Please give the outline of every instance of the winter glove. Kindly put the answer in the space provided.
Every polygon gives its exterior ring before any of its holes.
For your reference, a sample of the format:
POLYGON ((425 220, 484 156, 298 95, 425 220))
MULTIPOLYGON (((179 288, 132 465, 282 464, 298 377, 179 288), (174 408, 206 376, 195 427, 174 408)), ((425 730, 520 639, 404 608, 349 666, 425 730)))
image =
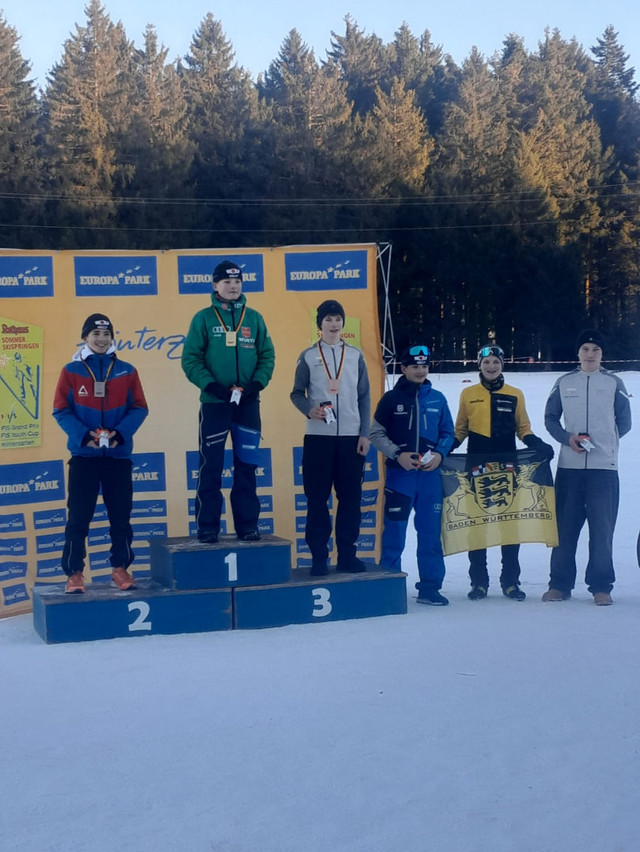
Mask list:
POLYGON ((205 393, 218 397, 221 401, 229 402, 231 398, 231 389, 218 382, 210 382, 205 388, 205 393))
POLYGON ((250 381, 244 389, 242 395, 241 400, 241 404, 255 400, 258 396, 263 387, 259 382, 255 381, 250 381))
POLYGON ((533 434, 523 437, 523 442, 528 448, 537 452, 543 460, 550 461, 554 456, 554 450, 552 446, 546 443, 540 438, 533 434))

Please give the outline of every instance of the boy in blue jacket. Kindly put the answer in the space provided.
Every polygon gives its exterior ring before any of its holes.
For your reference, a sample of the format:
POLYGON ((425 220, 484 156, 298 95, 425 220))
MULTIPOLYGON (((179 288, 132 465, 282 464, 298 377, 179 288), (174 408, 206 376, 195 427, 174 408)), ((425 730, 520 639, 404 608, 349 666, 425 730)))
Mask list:
POLYGON ((430 353, 426 344, 406 348, 401 357, 402 375, 393 389, 387 392, 379 402, 371 427, 370 439, 374 446, 387 457, 386 466, 384 525, 382 536, 381 564, 389 570, 400 571, 410 511, 414 509, 414 521, 417 533, 417 556, 419 581, 416 585, 419 603, 443 606, 450 602, 440 592, 445 573, 445 568, 441 542, 441 521, 443 494, 439 466, 450 450, 454 440, 454 426, 447 402, 443 394, 433 388, 428 376, 430 353))
POLYGON ((83 573, 85 554, 85 542, 100 490, 106 507, 110 525, 112 580, 117 587, 124 590, 135 587, 133 578, 127 570, 134 558, 131 545, 133 535, 130 520, 132 505, 132 462, 133 436, 148 414, 148 408, 137 372, 134 367, 116 357, 112 322, 103 314, 96 313, 89 316, 83 326, 81 334, 84 344, 74 355, 73 360, 63 368, 55 391, 53 415, 68 437, 67 446, 70 451, 68 491, 68 515, 61 566, 68 576, 66 593, 81 593, 85 591, 83 573))

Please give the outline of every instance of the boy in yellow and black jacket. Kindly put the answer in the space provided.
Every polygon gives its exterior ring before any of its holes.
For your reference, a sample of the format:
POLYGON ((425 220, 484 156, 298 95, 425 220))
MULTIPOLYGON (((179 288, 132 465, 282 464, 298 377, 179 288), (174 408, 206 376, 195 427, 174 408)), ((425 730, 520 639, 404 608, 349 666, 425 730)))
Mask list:
MULTIPOLYGON (((502 372, 504 364, 504 351, 497 345, 487 345, 480 349, 478 355, 478 365, 480 372, 480 383, 466 388, 461 393, 458 413, 455 424, 454 450, 468 437, 467 456, 489 461, 506 454, 516 456, 516 435, 528 448, 541 450, 550 459, 553 455, 552 448, 532 433, 522 391, 505 383, 502 372)), ((501 546, 502 566, 500 582, 504 595, 519 601, 524 600, 526 596, 520 585, 519 544, 501 546)), ((486 598, 489 585, 487 566, 486 549, 469 551, 471 589, 467 598, 474 600, 486 598)))

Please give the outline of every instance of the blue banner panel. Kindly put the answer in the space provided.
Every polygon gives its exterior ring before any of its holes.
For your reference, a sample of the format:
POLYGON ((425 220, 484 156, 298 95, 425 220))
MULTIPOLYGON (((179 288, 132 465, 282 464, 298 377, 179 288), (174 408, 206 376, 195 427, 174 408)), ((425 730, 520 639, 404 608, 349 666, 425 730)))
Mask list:
POLYGON ((166 491, 165 457, 164 453, 144 453, 140 454, 133 454, 133 467, 132 472, 133 488, 134 492, 153 491, 166 491))
POLYGON ((0 533, 4 534, 14 532, 22 532, 26 530, 25 517, 23 513, 15 513, 17 514, 4 515, 0 516, 0 533))
POLYGON ((178 256, 178 290, 181 295, 202 294, 211 295, 213 286, 212 277, 214 268, 221 262, 226 259, 235 263, 242 272, 242 289, 244 293, 264 292, 264 273, 263 256, 259 254, 244 254, 240 256, 204 255, 192 255, 178 256))
POLYGON ((24 579, 26 576, 28 566, 28 562, 16 561, 8 561, 0 563, 0 582, 4 582, 9 580, 24 579))
POLYGON ((0 465, 0 506, 6 506, 39 502, 48 502, 65 499, 64 474, 64 466, 61 460, 46 461, 8 465, 0 465))
POLYGON ((343 251, 290 253, 285 253, 286 290, 291 291, 315 291, 349 289, 367 289, 367 250, 345 250, 343 251))
POLYGON ((75 293, 79 297, 97 297, 154 296, 158 294, 157 261, 156 256, 119 256, 82 256, 74 258, 75 293))
POLYGON ((35 530, 64 526, 66 525, 67 515, 65 508, 59 508, 53 510, 37 511, 33 513, 33 522, 35 530))
POLYGON ((0 298, 54 297, 53 265, 52 257, 18 256, 1 256, 0 261, 0 298))

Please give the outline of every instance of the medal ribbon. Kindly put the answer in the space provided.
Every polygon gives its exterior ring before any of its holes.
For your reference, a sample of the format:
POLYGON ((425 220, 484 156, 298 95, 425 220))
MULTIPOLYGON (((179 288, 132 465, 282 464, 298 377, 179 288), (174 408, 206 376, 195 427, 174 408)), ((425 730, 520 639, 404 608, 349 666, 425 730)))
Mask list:
MULTIPOLYGON (((97 381, 96 377, 92 370, 85 360, 83 363, 90 374, 95 384, 97 381)), ((115 359, 111 361, 104 380, 105 384, 113 368, 115 363, 115 359)))
POLYGON ((320 341, 318 341, 317 346, 326 372, 329 379, 339 380, 343 369, 345 357, 345 348, 344 340, 342 343, 342 350, 340 362, 335 378, 331 376, 330 370, 321 347, 320 341))
POLYGON ((240 326, 243 320, 246 310, 246 302, 242 310, 240 317, 237 324, 234 329, 232 326, 228 328, 226 323, 215 305, 214 304, 213 308, 219 320, 225 329, 225 331, 232 331, 237 332, 237 330, 240 326))

